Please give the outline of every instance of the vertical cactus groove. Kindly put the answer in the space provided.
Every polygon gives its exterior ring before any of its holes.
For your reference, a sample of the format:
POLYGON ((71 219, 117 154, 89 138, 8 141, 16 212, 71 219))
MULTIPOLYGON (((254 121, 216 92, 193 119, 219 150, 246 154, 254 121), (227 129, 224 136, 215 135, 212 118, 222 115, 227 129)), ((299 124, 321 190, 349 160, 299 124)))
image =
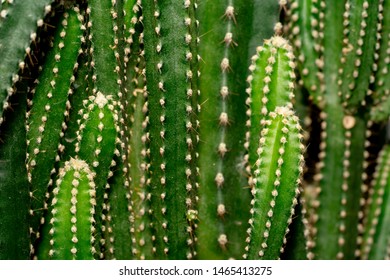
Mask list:
POLYGON ((245 78, 248 74, 248 65, 257 45, 273 34, 279 10, 277 1, 202 1, 199 5, 199 13, 201 41, 199 48, 201 73, 200 86, 201 92, 200 103, 202 108, 200 114, 200 144, 199 148, 200 168, 200 206, 198 235, 199 239, 198 252, 200 258, 212 259, 241 258, 245 244, 242 238, 245 234, 249 211, 250 193, 246 187, 247 183, 244 167, 244 153, 245 127, 239 124, 245 123, 245 78), (211 229, 210 224, 217 225, 211 229))
POLYGON ((276 107, 274 112, 269 112, 267 120, 264 121, 264 125, 259 142, 259 147, 257 151, 258 159, 255 167, 252 192, 253 196, 251 213, 252 217, 249 221, 250 227, 248 231, 249 236, 247 240, 248 244, 246 249, 248 252, 245 257, 251 259, 278 259, 280 254, 283 250, 283 246, 286 242, 285 237, 288 231, 288 226, 291 222, 294 208, 297 203, 296 197, 299 193, 298 188, 302 171, 303 157, 302 153, 303 149, 301 142, 302 136, 300 133, 301 129, 298 119, 288 107, 276 107))
POLYGON ((183 259, 192 258, 194 254, 193 245, 195 238, 193 231, 196 222, 196 218, 187 219, 188 213, 197 213, 194 209, 196 202, 194 195, 197 186, 194 179, 199 171, 193 168, 196 157, 194 153, 197 143, 196 136, 197 124, 192 121, 197 109, 193 102, 198 94, 197 90, 192 87, 196 85, 198 72, 192 60, 197 60, 197 52, 192 48, 193 40, 197 40, 197 34, 193 27, 195 22, 194 11, 197 2, 191 1, 144 1, 143 6, 145 57, 148 62, 146 66, 146 75, 148 96, 150 136, 151 185, 152 214, 155 218, 153 224, 155 232, 155 253, 157 258, 183 259))
POLYGON ((27 164, 29 179, 31 186, 31 229, 34 234, 38 233, 39 224, 44 222, 42 220, 43 209, 47 209, 45 203, 48 186, 53 184, 50 177, 55 171, 55 162, 59 160, 58 153, 64 149, 60 143, 60 139, 63 135, 63 130, 66 129, 65 118, 68 114, 69 106, 68 95, 72 93, 71 84, 75 79, 73 74, 77 67, 77 58, 80 50, 82 33, 81 16, 78 10, 68 10, 62 19, 62 28, 57 30, 54 40, 54 45, 48 54, 46 60, 46 66, 43 70, 38 79, 37 84, 33 91, 33 98, 30 102, 32 106, 27 115, 27 164))
POLYGON ((4 121, 3 116, 3 111, 10 107, 8 99, 14 92, 12 84, 19 79, 18 72, 19 69, 23 70, 26 66, 24 59, 27 55, 31 59, 31 53, 30 42, 34 42, 37 36, 35 32, 36 28, 44 25, 43 16, 51 10, 50 4, 52 0, 23 1, 19 0, 9 1, 3 1, 0 11, 0 60, 2 61, 0 65, 0 124, 4 121))
POLYGON ((44 259, 57 259, 61 260, 80 259, 93 259, 93 254, 95 253, 94 242, 95 227, 94 222, 95 207, 96 203, 95 198, 95 185, 93 180, 94 174, 85 161, 74 159, 65 162, 64 166, 59 172, 59 176, 56 182, 56 188, 53 189, 54 196, 51 202, 50 209, 50 220, 46 222, 50 228, 49 235, 44 236, 41 246, 49 248, 39 248, 39 252, 48 252, 48 254, 39 254, 37 258, 44 259))
POLYGON ((370 195, 367 206, 368 212, 365 220, 362 247, 362 259, 372 259, 377 260, 384 259, 388 259, 389 243, 389 237, 390 229, 389 225, 390 213, 389 201, 390 197, 390 183, 389 179, 390 169, 390 148, 387 144, 381 151, 379 156, 375 174, 374 175, 373 187, 370 191, 370 195))

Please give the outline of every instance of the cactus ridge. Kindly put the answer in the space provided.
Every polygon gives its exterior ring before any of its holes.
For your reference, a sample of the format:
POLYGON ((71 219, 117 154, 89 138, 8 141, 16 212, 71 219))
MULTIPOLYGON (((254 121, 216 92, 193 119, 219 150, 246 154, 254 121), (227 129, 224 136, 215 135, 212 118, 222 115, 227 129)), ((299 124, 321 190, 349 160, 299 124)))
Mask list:
POLYGON ((296 197, 299 192, 298 186, 303 169, 303 150, 301 130, 298 119, 288 107, 276 107, 274 112, 269 112, 267 120, 262 121, 264 124, 259 142, 259 147, 257 151, 258 157, 253 174, 253 185, 252 192, 253 196, 251 213, 252 217, 249 221, 247 254, 243 257, 251 259, 277 259, 286 241, 285 236, 288 232, 288 225, 292 222, 291 218, 294 213, 294 208, 297 203, 296 197))
POLYGON ((243 81, 241 77, 247 76, 248 66, 250 59, 259 43, 273 34, 273 29, 278 19, 279 7, 277 1, 220 1, 204 1, 200 3, 199 8, 200 33, 202 41, 199 45, 199 53, 202 57, 200 65, 202 75, 200 79, 201 96, 200 97, 201 111, 199 115, 200 122, 199 165, 200 171, 199 212, 198 243, 199 258, 216 259, 241 258, 244 251, 245 242, 242 238, 246 229, 245 224, 249 217, 249 211, 250 193, 247 188, 239 187, 247 184, 243 157, 245 150, 242 142, 245 138, 245 126, 237 125, 246 121, 245 111, 240 108, 245 108, 245 83, 236 81, 243 81), (209 224, 216 224, 214 228, 210 229, 209 224), (229 174, 238 174, 230 177, 229 174))
MULTIPOLYGON (((231 132, 230 128, 232 124, 231 106, 229 104, 231 101, 230 95, 232 90, 231 85, 232 75, 233 69, 230 61, 235 59, 236 53, 235 48, 238 44, 235 37, 238 23, 236 18, 235 1, 219 1, 214 8, 216 8, 220 14, 220 19, 217 24, 220 29, 222 34, 215 34, 219 37, 212 40, 218 40, 218 57, 210 59, 209 63, 213 63, 212 67, 217 71, 215 78, 218 90, 215 91, 208 88, 203 87, 202 98, 205 99, 209 96, 215 100, 216 109, 214 124, 219 128, 215 133, 215 143, 212 143, 213 147, 213 159, 215 166, 209 176, 213 178, 213 183, 210 187, 205 184, 204 188, 210 189, 216 200, 212 202, 214 210, 211 214, 213 222, 218 224, 212 238, 206 242, 212 242, 214 247, 220 248, 222 251, 226 250, 230 237, 226 229, 226 221, 224 217, 230 206, 226 199, 227 192, 225 178, 229 172, 226 168, 226 159, 231 148, 227 141, 231 132)), ((205 228, 201 227, 199 231, 200 236, 204 234, 205 228)), ((201 189, 200 196, 206 196, 207 189, 203 193, 201 189)), ((203 248, 201 254, 207 255, 203 248)), ((202 217, 206 214, 201 213, 202 217)), ((203 218, 210 219, 211 217, 203 218)), ((205 59, 209 58, 207 55, 205 59)))
MULTIPOLYGON (((119 129, 118 124, 118 114, 116 110, 116 103, 110 95, 106 96, 102 92, 97 92, 96 96, 90 96, 84 103, 86 108, 79 113, 83 116, 79 122, 80 129, 77 133, 77 141, 75 144, 76 159, 84 160, 88 163, 96 174, 100 174, 95 178, 96 190, 96 212, 102 213, 104 206, 104 201, 107 190, 107 179, 112 177, 111 167, 117 165, 113 159, 114 155, 119 153, 116 147, 118 140, 119 129)), ((101 225, 101 222, 105 219, 105 215, 95 217, 97 224, 101 225)), ((105 240, 102 235, 95 238, 99 239, 100 244, 104 245, 105 240)), ((102 253, 99 258, 103 257, 102 253)), ((98 254, 101 251, 97 250, 98 254)))
MULTIPOLYGON (((219 79, 220 85, 220 93, 221 97, 219 106, 220 110, 218 119, 218 123, 220 127, 219 131, 218 158, 216 164, 215 184, 217 188, 217 195, 216 193, 217 201, 216 200, 217 206, 216 212, 219 217, 223 217, 226 213, 224 184, 225 180, 226 172, 224 157, 228 150, 226 143, 226 138, 228 138, 228 130, 231 123, 229 119, 230 114, 228 104, 229 86, 228 82, 229 78, 229 72, 232 71, 230 64, 229 56, 231 56, 232 48, 237 44, 233 39, 235 29, 233 24, 237 24, 234 7, 234 1, 228 1, 224 15, 223 15, 226 26, 226 33, 223 39, 224 48, 223 49, 223 57, 220 63, 220 75, 219 79)), ((222 249, 227 247, 228 239, 228 235, 224 226, 224 224, 219 218, 219 223, 218 227, 219 233, 217 240, 219 245, 222 249)))
POLYGON ((118 77, 121 70, 118 65, 121 55, 115 46, 119 43, 118 34, 119 26, 115 23, 119 13, 116 8, 116 1, 105 0, 101 1, 93 0, 88 2, 87 14, 89 15, 88 27, 90 28, 90 38, 91 44, 90 53, 92 56, 92 60, 91 65, 93 69, 92 79, 94 88, 96 91, 100 91, 106 95, 111 95, 117 101, 121 94, 119 85, 122 83, 118 77), (110 11, 109 13, 105 11, 110 11))
POLYGON ((106 96, 98 91, 96 96, 92 96, 87 100, 83 101, 85 102, 86 109, 80 112, 82 118, 79 122, 80 128, 78 132, 77 142, 75 145, 75 150, 78 158, 86 161, 97 174, 102 174, 101 179, 95 181, 97 188, 97 200, 99 201, 103 196, 101 192, 105 185, 106 178, 111 177, 110 168, 113 164, 112 159, 116 152, 115 145, 119 128, 117 124, 118 120, 118 116, 111 96, 106 96))

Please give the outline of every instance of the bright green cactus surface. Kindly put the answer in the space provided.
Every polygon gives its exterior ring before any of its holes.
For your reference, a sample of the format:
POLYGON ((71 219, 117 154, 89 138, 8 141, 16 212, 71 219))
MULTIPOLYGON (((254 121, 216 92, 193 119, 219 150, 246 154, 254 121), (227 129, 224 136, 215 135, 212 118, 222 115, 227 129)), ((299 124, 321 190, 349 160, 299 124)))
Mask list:
POLYGON ((196 259, 388 259, 390 226, 388 198, 389 156, 387 122, 389 118, 390 0, 175 0, 2 0, 0 6, 0 259, 196 259))

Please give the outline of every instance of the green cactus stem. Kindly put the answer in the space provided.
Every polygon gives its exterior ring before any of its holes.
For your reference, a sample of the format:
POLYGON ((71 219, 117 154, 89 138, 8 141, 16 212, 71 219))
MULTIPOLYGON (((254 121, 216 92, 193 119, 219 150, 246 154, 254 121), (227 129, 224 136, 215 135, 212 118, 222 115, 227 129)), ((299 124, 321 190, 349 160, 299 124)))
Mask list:
POLYGON ((378 52, 377 63, 377 67, 375 75, 375 82, 373 92, 372 102, 374 103, 374 107, 371 111, 371 117, 375 122, 387 121, 387 119, 390 114, 390 68, 389 64, 390 58, 390 17, 388 13, 384 12, 390 8, 390 1, 383 1, 383 6, 380 6, 379 10, 381 11, 382 20, 380 22, 380 40, 380 48, 378 52))
POLYGON ((128 61, 126 61, 126 74, 124 112, 126 135, 124 142, 125 143, 126 165, 128 172, 126 185, 129 189, 130 200, 129 204, 132 238, 132 254, 135 259, 153 259, 153 245, 151 231, 151 216, 149 215, 150 205, 149 201, 150 195, 150 176, 148 172, 149 167, 148 138, 148 118, 147 114, 148 110, 147 95, 145 81, 145 60, 142 49, 142 24, 140 21, 140 1, 133 6, 126 9, 126 27, 128 27, 129 33, 127 39, 129 46, 128 61))
MULTIPOLYGON (((373 74, 378 48, 377 41, 379 37, 378 33, 368 31, 378 28, 378 11, 380 20, 382 10, 381 5, 382 1, 331 1, 321 1, 314 13, 319 13, 323 28, 319 28, 319 37, 323 42, 320 57, 324 59, 319 68, 301 68, 301 76, 312 75, 308 81, 321 77, 323 89, 319 94, 311 91, 312 84, 308 82, 304 86, 309 90, 313 100, 322 101, 317 103, 321 111, 319 115, 321 124, 318 170, 314 177, 316 202, 312 203, 315 207, 314 214, 310 220, 314 221, 313 230, 315 236, 310 238, 308 245, 310 251, 309 258, 328 259, 354 259, 358 253, 357 241, 360 230, 361 200, 364 190, 363 183, 365 160, 364 154, 366 138, 368 108, 366 100, 370 92, 369 85, 374 82, 373 74), (342 53, 342 58, 334 57, 334 53, 342 53)), ((305 20, 298 18, 309 16, 302 12, 297 12, 292 23, 292 31, 295 25, 305 20)), ((317 31, 316 25, 311 25, 307 27, 312 33, 317 31)), ((298 32, 295 37, 299 45, 302 41, 298 32)), ((300 60, 305 61, 306 53, 302 51, 300 60)), ((304 6, 294 3, 296 9, 304 9, 304 6)), ((308 58, 312 54, 309 49, 308 58)), ((307 188, 308 193, 313 188, 307 188)), ((314 213, 311 209, 307 213, 314 213)))
POLYGON ((300 179, 303 169, 303 150, 301 130, 298 119, 288 107, 276 107, 274 112, 269 112, 267 120, 264 120, 264 125, 259 142, 259 147, 257 151, 258 157, 253 174, 253 185, 252 192, 253 196, 251 213, 252 217, 249 221, 247 253, 244 257, 250 259, 278 259, 286 241, 285 236, 288 232, 288 227, 292 220, 292 216, 294 213, 294 208, 297 203, 296 197, 299 192, 298 187, 300 183, 300 179))
POLYGON ((324 18, 323 7, 326 3, 321 0, 298 0, 291 3, 291 19, 290 24, 292 25, 291 30, 292 41, 294 42, 294 49, 297 56, 299 72, 301 76, 302 81, 310 92, 310 97, 314 103, 319 104, 323 99, 323 75, 322 71, 324 62, 321 51, 323 40, 321 34, 323 34, 323 16, 324 18), (314 75, 311 73, 317 73, 314 75))
POLYGON ((292 108, 292 101, 294 97, 294 83, 295 75, 294 71, 295 67, 294 58, 291 47, 285 39, 279 36, 273 36, 270 40, 266 40, 263 46, 257 48, 257 53, 252 58, 252 65, 249 67, 251 72, 247 80, 251 84, 247 91, 249 95, 247 103, 250 107, 246 114, 249 116, 249 131, 247 135, 246 147, 248 151, 247 173, 252 174, 250 168, 254 167, 257 160, 257 144, 260 138, 260 133, 262 129, 261 121, 267 118, 268 113, 274 111, 276 107, 285 106, 292 108))
POLYGON ((115 144, 117 140, 118 126, 117 128, 118 117, 111 100, 111 96, 106 96, 99 91, 96 96, 92 96, 87 100, 85 102, 86 110, 80 112, 82 115, 82 120, 80 120, 80 129, 78 132, 78 141, 75 145, 75 148, 78 158, 86 161, 98 176, 95 178, 96 190, 97 194, 96 196, 98 204, 103 201, 104 188, 108 177, 110 177, 110 167, 114 164, 112 161, 115 152, 115 144))
POLYGON ((389 0, 82 0, 0 0, 0 259, 160 259, 390 259, 388 192, 388 176, 390 149, 385 141, 390 113, 390 25, 389 0))
MULTIPOLYGON (((125 78, 121 83, 124 93, 120 98, 121 103, 120 105, 122 116, 119 122, 120 128, 119 142, 117 143, 117 147, 121 154, 114 157, 116 165, 112 167, 113 176, 108 181, 106 186, 107 192, 104 207, 105 217, 104 221, 105 259, 126 259, 141 258, 139 252, 137 255, 135 247, 144 245, 141 240, 136 240, 135 234, 134 223, 139 221, 132 216, 133 206, 131 202, 133 197, 133 183, 137 184, 137 180, 133 181, 133 175, 136 179, 140 173, 139 170, 132 172, 134 167, 138 167, 128 158, 134 157, 138 152, 137 148, 131 146, 132 141, 141 140, 135 135, 136 140, 130 133, 130 129, 134 121, 133 108, 133 89, 132 85, 135 73, 133 68, 139 59, 138 58, 139 42, 133 42, 135 30, 134 26, 138 21, 135 13, 140 10, 133 0, 123 2, 123 7, 119 4, 116 8, 118 12, 117 22, 119 27, 123 18, 123 30, 124 42, 118 42, 118 48, 123 50, 121 61, 118 65, 119 67, 123 62, 123 73, 120 74, 125 78), (131 250, 123 244, 131 244, 133 245, 131 250), (122 13, 119 12, 122 8, 122 13)), ((151 236, 149 246, 151 249, 151 236)))
MULTIPOLYGON (((85 160, 97 175, 95 179, 96 189, 96 212, 99 213, 95 218, 98 225, 102 225, 102 222, 106 217, 103 210, 105 207, 104 203, 107 192, 107 179, 113 176, 111 168, 117 164, 113 159, 115 153, 118 156, 119 152, 116 147, 116 143, 120 142, 118 139, 119 130, 118 123, 118 114, 115 109, 116 105, 111 96, 105 96, 102 92, 97 92, 96 96, 90 96, 89 100, 85 100, 85 109, 80 112, 82 118, 79 122, 80 128, 78 132, 77 141, 75 147, 76 157, 81 160, 85 160)), ((105 240, 98 230, 96 237, 99 241, 99 245, 104 246, 105 240)), ((96 251, 101 254, 96 258, 103 258, 103 249, 96 251)))
POLYGON ((196 20, 195 15, 196 1, 143 1, 144 37, 148 101, 150 152, 151 192, 151 199, 155 245, 155 257, 161 259, 180 259, 193 258, 195 253, 193 247, 195 236, 193 230, 195 226, 195 219, 187 219, 187 213, 196 212, 195 207, 197 203, 195 191, 198 187, 195 178, 199 175, 196 166, 197 126, 196 115, 198 109, 195 102, 198 94, 197 85, 198 74, 197 65, 197 53, 193 47, 197 42, 196 20))
POLYGON ((245 126, 241 125, 246 121, 245 108, 246 110, 245 78, 248 74, 248 65, 257 45, 274 34, 274 26, 278 22, 279 8, 277 1, 210 1, 202 1, 199 5, 199 14, 201 41, 199 47, 201 75, 200 84, 201 93, 200 98, 201 110, 199 114, 200 126, 199 162, 200 172, 199 206, 198 249, 199 257, 205 259, 224 259, 231 258, 238 259, 242 257, 245 242, 242 238, 245 233, 249 210, 250 193, 246 187, 247 181, 243 164, 245 151, 243 143, 245 139, 245 126), (210 228, 211 224, 216 226, 210 228))
POLYGON ((66 119, 67 124, 67 128, 64 132, 64 137, 61 138, 62 142, 61 143, 64 147, 64 151, 62 155, 62 159, 66 161, 72 157, 76 156, 75 148, 75 144, 77 141, 77 133, 79 129, 78 121, 79 121, 81 117, 79 113, 84 107, 83 101, 87 98, 92 95, 92 90, 90 86, 92 83, 91 79, 91 75, 89 75, 90 65, 89 67, 90 62, 86 52, 84 51, 79 57, 79 65, 75 74, 75 80, 72 86, 72 95, 69 96, 69 104, 70 102, 69 114, 66 119))
POLYGON ((44 236, 41 244, 42 248, 38 248, 38 259, 56 259, 60 260, 83 259, 92 259, 95 252, 94 241, 95 243, 95 222, 94 218, 96 201, 95 198, 96 193, 93 179, 95 174, 91 170, 86 162, 78 159, 72 159, 64 163, 64 167, 59 172, 59 176, 56 182, 56 188, 53 189, 54 196, 51 202, 49 218, 46 226, 50 227, 49 234, 44 236))
POLYGON ((118 64, 121 58, 121 51, 118 47, 119 39, 118 40, 119 26, 115 21, 118 16, 117 5, 116 1, 106 0, 92 0, 88 2, 87 12, 89 15, 88 27, 90 28, 90 36, 91 44, 90 53, 92 56, 92 60, 91 65, 93 69, 93 74, 92 79, 94 83, 94 89, 101 92, 106 95, 111 95, 115 101, 121 96, 120 86, 121 82, 118 75, 121 70, 118 64))
POLYGON ((363 103, 364 104, 369 84, 374 80, 372 73, 373 69, 374 57, 376 50, 377 32, 371 32, 378 29, 378 16, 382 18, 382 11, 379 11, 379 6, 380 0, 374 0, 370 1, 364 0, 346 0, 343 17, 343 35, 344 33, 341 61, 339 71, 338 82, 340 86, 338 94, 340 95, 342 104, 349 110, 356 110, 356 107, 363 103))
POLYGON ((72 93, 71 84, 74 80, 74 72, 77 67, 77 59, 81 45, 81 40, 83 33, 80 15, 78 9, 66 11, 62 19, 62 27, 57 30, 54 40, 54 46, 49 52, 46 59, 46 66, 42 71, 38 79, 36 87, 33 90, 33 98, 30 102, 31 108, 28 113, 27 122, 27 165, 29 176, 29 180, 31 187, 31 227, 32 233, 37 233, 40 224, 43 223, 42 217, 44 208, 46 209, 45 203, 48 186, 52 184, 51 176, 55 171, 55 162, 59 160, 58 154, 62 151, 63 146, 59 143, 65 129, 66 129, 65 118, 68 114, 68 110, 70 105, 68 101, 68 95, 72 93))
MULTIPOLYGON (((102 180, 96 183, 97 187, 97 210, 104 210, 101 217, 96 218, 103 220, 101 241, 102 250, 108 253, 108 258, 115 258, 113 255, 113 238, 109 232, 112 230, 111 224, 107 219, 114 218, 115 214, 111 216, 107 212, 110 206, 105 201, 103 205, 103 197, 109 196, 111 186, 107 182, 107 175, 112 176, 112 171, 109 167, 121 166, 122 162, 116 162, 113 157, 113 151, 115 150, 116 156, 115 160, 120 160, 119 157, 122 147, 120 136, 122 129, 119 125, 122 121, 122 112, 120 100, 123 96, 122 79, 124 71, 123 65, 124 53, 124 44, 122 37, 124 33, 123 12, 123 1, 113 1, 109 0, 99 1, 94 0, 88 2, 87 12, 89 16, 89 20, 88 24, 90 35, 90 53, 92 57, 91 65, 92 69, 93 94, 104 95, 109 99, 113 100, 110 116, 112 117, 115 113, 115 122, 110 123, 106 122, 103 126, 117 135, 112 134, 106 139, 109 143, 103 145, 110 150, 109 155, 100 157, 98 161, 102 161, 102 166, 97 167, 104 173, 95 180, 102 180)), ((104 252, 100 257, 104 258, 104 252)))
POLYGON ((372 259, 376 260, 387 259, 389 258, 390 232, 389 222, 390 218, 390 210, 389 206, 390 192, 390 182, 389 178, 390 170, 390 145, 385 145, 381 151, 379 156, 375 174, 374 175, 373 187, 370 191, 370 196, 368 200, 367 207, 368 211, 365 219, 364 228, 364 232, 362 238, 362 246, 361 250, 362 254, 362 259, 372 259))
POLYGON ((12 0, 3 1, 0 11, 0 97, 0 125, 3 121, 3 111, 9 108, 8 97, 14 93, 12 86, 14 82, 18 80, 18 70, 26 68, 25 57, 28 57, 31 62, 31 52, 30 43, 35 41, 37 36, 36 29, 44 24, 43 17, 50 12, 51 8, 50 4, 53 0, 21 1, 12 0))

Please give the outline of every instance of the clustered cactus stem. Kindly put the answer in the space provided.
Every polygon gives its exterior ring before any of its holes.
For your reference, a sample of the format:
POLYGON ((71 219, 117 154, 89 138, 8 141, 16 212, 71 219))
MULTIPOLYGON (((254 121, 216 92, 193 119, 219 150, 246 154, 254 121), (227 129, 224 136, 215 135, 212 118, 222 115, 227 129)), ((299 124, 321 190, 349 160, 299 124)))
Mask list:
POLYGON ((390 109, 389 89, 389 1, 379 0, 142 0, 2 0, 0 8, 0 259, 299 259, 389 259, 389 148, 385 138, 390 109))
POLYGON ((302 85, 309 92, 310 98, 319 110, 320 130, 320 140, 316 175, 311 178, 312 186, 307 185, 304 192, 311 193, 306 213, 310 213, 308 218, 311 222, 307 232, 308 240, 309 258, 326 259, 352 259, 361 257, 362 218, 365 212, 365 197, 367 192, 368 160, 369 155, 367 150, 371 145, 369 141, 371 121, 369 115, 377 114, 371 105, 377 102, 374 84, 375 84, 378 65, 384 58, 379 55, 385 47, 380 43, 386 43, 386 33, 382 27, 385 22, 384 1, 333 1, 291 1, 291 22, 292 38, 299 60, 299 73, 302 77, 302 85), (297 51, 303 46, 303 52, 297 51), (340 54, 341 58, 333 54, 340 54))
POLYGON ((44 236, 37 256, 41 259, 92 259, 95 252, 95 223, 94 218, 96 202, 96 186, 94 182, 95 173, 91 170, 86 162, 78 159, 72 159, 64 163, 64 167, 60 169, 50 206, 50 219, 48 224, 45 225, 49 227, 49 234, 44 236))
POLYGON ((60 139, 63 135, 63 130, 66 129, 65 118, 69 114, 70 104, 68 99, 72 92, 70 85, 74 82, 74 72, 78 68, 77 58, 81 49, 81 40, 83 32, 82 17, 77 9, 75 11, 71 10, 65 13, 61 21, 62 28, 58 29, 54 38, 54 45, 46 57, 46 66, 42 71, 36 82, 37 84, 33 91, 33 97, 29 103, 31 107, 27 114, 27 119, 26 123, 27 131, 27 168, 29 181, 31 185, 30 191, 31 195, 31 230, 33 235, 39 233, 39 227, 42 222, 43 212, 47 208, 46 203, 48 192, 48 188, 52 183, 51 175, 56 172, 55 162, 60 160, 59 154, 63 149, 60 139))
POLYGON ((215 259, 241 258, 244 253, 245 241, 242 236, 246 236, 247 222, 250 217, 250 193, 247 187, 247 176, 243 158, 246 152, 244 144, 246 129, 245 124, 247 117, 245 112, 247 108, 246 101, 247 97, 245 80, 248 75, 248 66, 257 46, 261 45, 264 39, 270 38, 274 33, 274 27, 278 21, 279 7, 277 1, 219 1, 202 1, 199 5, 199 15, 201 40, 199 46, 201 76, 200 81, 200 102, 201 110, 199 114, 200 125, 199 162, 200 176, 199 203, 198 254, 200 258, 215 259), (216 226, 210 229, 211 224, 216 226))
POLYGON ((153 228, 155 239, 155 254, 160 258, 171 258, 175 259, 192 258, 196 253, 194 249, 196 217, 197 192, 198 186, 196 180, 199 174, 197 166, 197 157, 196 148, 199 142, 197 113, 199 109, 196 105, 199 93, 198 84, 198 56, 196 50, 196 46, 198 38, 197 29, 197 20, 195 16, 196 1, 143 1, 145 56, 146 62, 146 74, 148 99, 149 126, 151 173, 151 210, 154 217, 153 228))
POLYGON ((389 151, 389 146, 385 145, 381 151, 378 160, 378 164, 374 175, 373 188, 371 189, 367 203, 369 205, 364 223, 365 228, 362 243, 362 259, 389 259, 390 255, 389 246, 389 233, 390 229, 388 223, 390 216, 389 208, 387 206, 389 202, 389 151))
POLYGON ((253 196, 251 214, 253 215, 249 221, 247 256, 250 259, 277 259, 280 253, 284 250, 283 246, 286 242, 285 236, 288 232, 288 225, 292 223, 292 218, 297 201, 296 197, 299 193, 300 177, 303 171, 303 161, 302 149, 303 151, 301 128, 298 117, 287 107, 277 107, 267 114, 267 118, 263 121, 261 135, 257 152, 258 156, 253 173, 253 183, 252 194, 253 196), (292 186, 291 182, 295 182, 295 187, 292 186))

